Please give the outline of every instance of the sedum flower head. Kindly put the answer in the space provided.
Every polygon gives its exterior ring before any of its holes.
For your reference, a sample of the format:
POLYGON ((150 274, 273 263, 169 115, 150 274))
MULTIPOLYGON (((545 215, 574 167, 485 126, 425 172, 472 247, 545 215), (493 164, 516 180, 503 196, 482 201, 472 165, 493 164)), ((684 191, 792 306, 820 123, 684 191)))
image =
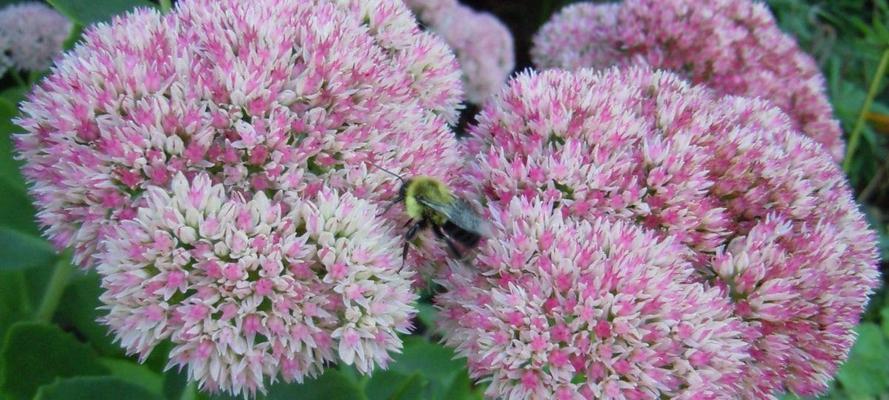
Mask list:
POLYGON ((542 26, 534 38, 531 53, 535 65, 544 69, 560 68, 574 70, 587 67, 596 68, 606 68, 612 65, 623 56, 615 42, 617 26, 617 15, 621 5, 617 3, 590 3, 582 2, 569 5, 553 15, 549 21, 542 26))
POLYGON ((168 338, 172 343, 169 367, 187 368, 188 376, 206 390, 253 396, 269 380, 299 381, 320 374, 326 364, 338 360, 354 366, 362 373, 370 373, 376 364, 385 367, 390 358, 388 352, 401 350, 401 341, 396 334, 408 332, 413 311, 410 273, 402 272, 397 239, 378 216, 379 209, 364 200, 324 188, 311 198, 291 196, 282 201, 271 200, 260 191, 249 201, 239 194, 227 195, 223 184, 213 184, 208 174, 197 175, 191 182, 181 173, 174 177, 169 191, 153 186, 146 191, 146 202, 134 219, 125 221, 107 235, 107 247, 98 266, 105 291, 100 298, 108 312, 104 320, 124 348, 144 360, 156 345, 168 338))
POLYGON ((496 238, 480 251, 473 269, 454 267, 442 283, 449 291, 439 296, 446 342, 468 359, 473 377, 491 380, 486 395, 496 399, 647 399, 666 398, 699 399, 729 398, 739 393, 741 368, 749 355, 742 336, 742 322, 732 316, 732 308, 721 292, 690 280, 694 270, 684 257, 685 247, 622 221, 610 222, 604 219, 588 222, 566 218, 549 202, 518 199, 489 207, 496 238))
POLYGON ((521 75, 483 109, 465 147, 469 157, 467 178, 489 201, 508 205, 514 198, 542 199, 556 203, 562 214, 582 220, 615 219, 641 226, 687 246, 699 282, 720 288, 746 326, 745 337, 753 345, 743 371, 743 395, 754 398, 769 398, 786 389, 801 395, 821 393, 854 342, 854 329, 869 295, 878 283, 876 240, 858 209, 842 172, 816 142, 796 132, 786 115, 766 101, 732 96, 721 97, 704 87, 692 86, 672 73, 634 67, 596 72, 591 70, 532 72, 521 75))
POLYGON ((254 192, 264 191, 270 199, 284 192, 297 192, 309 199, 324 186, 376 202, 394 196, 397 180, 370 165, 370 161, 405 175, 424 174, 447 181, 457 163, 455 139, 445 123, 456 120, 461 91, 458 66, 445 44, 430 33, 421 32, 409 11, 399 0, 311 0, 289 1, 184 0, 167 16, 145 9, 89 29, 80 45, 65 56, 22 106, 20 125, 27 131, 15 139, 46 235, 59 247, 74 247, 77 262, 88 267, 108 232, 118 223, 135 217, 150 186, 166 187, 180 171, 189 176, 205 173, 231 193, 240 192, 249 200, 254 192))
POLYGON ((607 6, 584 3, 567 7, 549 22, 535 38, 534 60, 537 65, 548 68, 602 67, 612 65, 646 64, 655 68, 671 70, 721 93, 767 99, 790 116, 794 127, 824 146, 836 161, 843 158, 842 130, 833 113, 825 91, 824 79, 815 61, 801 50, 792 37, 782 32, 765 4, 749 0, 626 0, 617 5, 607 6))
POLYGON ((62 52, 64 42, 68 38, 71 28, 71 23, 63 16, 46 5, 35 1, 10 5, 0 10, 0 76, 7 69, 41 71, 49 68, 55 58, 62 52))
POLYGON ((468 100, 476 104, 481 104, 503 86, 515 66, 514 40, 508 28, 492 14, 485 12, 478 12, 455 1, 410 0, 405 3, 417 13, 420 19, 429 29, 442 37, 454 51, 461 67, 464 86, 468 100))

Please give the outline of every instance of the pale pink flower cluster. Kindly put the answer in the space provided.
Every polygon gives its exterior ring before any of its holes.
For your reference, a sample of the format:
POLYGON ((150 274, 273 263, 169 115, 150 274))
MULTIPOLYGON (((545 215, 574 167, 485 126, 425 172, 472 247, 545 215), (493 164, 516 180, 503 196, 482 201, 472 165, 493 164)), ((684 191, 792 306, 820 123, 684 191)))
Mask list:
POLYGON ((0 10, 0 77, 8 69, 35 71, 41 71, 49 68, 55 58, 62 52, 64 42, 68 38, 72 25, 67 19, 51 8, 35 1, 10 5, 0 10))
MULTIPOLYGON (((466 145, 468 180, 487 201, 499 232, 478 259, 479 272, 471 282, 482 289, 471 291, 457 272, 442 281, 451 291, 441 304, 453 327, 447 340, 469 357, 476 376, 494 375, 494 395, 513 396, 531 393, 516 371, 533 374, 532 382, 572 382, 563 393, 585 398, 651 398, 682 396, 706 398, 773 398, 785 389, 801 395, 821 393, 854 342, 854 328, 870 293, 878 283, 876 239, 858 210, 842 172, 818 144, 795 131, 789 117, 766 101, 732 96, 722 97, 704 87, 692 86, 675 74, 634 67, 597 72, 588 69, 522 74, 483 109, 466 145), (700 366, 722 372, 726 384, 716 397, 692 388, 675 393, 674 381, 697 379, 702 372, 694 368, 652 376, 645 358, 633 358, 653 345, 645 338, 649 329, 611 331, 634 339, 621 355, 602 360, 608 374, 621 371, 627 386, 602 395, 602 373, 589 369, 602 355, 583 352, 590 363, 557 370, 535 359, 534 339, 551 348, 557 344, 551 338, 535 339, 535 333, 556 327, 561 317, 574 321, 581 308, 538 309, 535 302, 576 300, 583 274, 566 276, 562 283, 549 275, 573 269, 582 258, 579 250, 567 248, 541 262, 542 250, 533 250, 543 242, 556 244, 565 232, 532 220, 511 225, 505 219, 521 220, 539 211, 516 209, 515 201, 553 203, 555 213, 611 232, 644 228, 666 243, 682 244, 685 257, 696 271, 690 279, 678 278, 678 283, 698 285, 697 313, 719 313, 718 302, 707 300, 714 289, 732 309, 731 317, 712 322, 734 327, 751 346, 740 359, 742 368, 713 359, 700 366), (501 337, 488 336, 488 325, 508 314, 534 328, 521 328, 503 344, 501 337), (515 289, 531 293, 506 300, 494 296, 495 291, 515 293, 515 289), (490 358, 483 350, 494 349, 513 358, 490 358), (618 228, 600 228, 605 221, 617 221, 618 228)), ((593 239, 588 252, 605 253, 599 257, 616 257, 613 234, 582 234, 593 239)), ((630 298, 646 299, 661 291, 651 289, 630 291, 630 298)), ((637 254, 625 256, 656 269, 667 269, 637 254)), ((740 349, 724 342, 724 349, 740 349)))
POLYGON ((390 227, 405 222, 406 216, 376 217, 397 192, 400 182, 374 165, 408 176, 425 174, 450 183, 459 172, 458 146, 447 124, 456 120, 462 95, 457 61, 442 40, 419 29, 411 12, 398 0, 256 0, 181 0, 169 15, 143 9, 88 29, 81 44, 68 53, 23 103, 20 124, 27 132, 15 138, 46 235, 59 247, 73 247, 76 261, 84 267, 96 265, 103 278, 105 320, 126 351, 145 357, 165 338, 174 343, 170 364, 187 368, 189 376, 207 390, 252 395, 279 377, 298 381, 319 374, 327 362, 354 364, 362 374, 387 363, 390 351, 397 351, 414 312, 410 273, 401 272, 401 242, 390 227))
POLYGON ((767 99, 790 116, 794 127, 824 146, 835 160, 841 160, 844 152, 841 129, 825 93, 824 79, 816 62, 799 48, 794 39, 781 31, 765 3, 749 0, 626 0, 621 3, 609 5, 581 3, 566 7, 546 24, 534 39, 533 59, 540 68, 555 68, 606 67, 612 65, 646 64, 656 68, 668 69, 686 77, 695 83, 702 83, 721 93, 767 99))
POLYGON ((401 271, 399 240, 376 214, 381 210, 364 200, 325 189, 310 198, 291 197, 273 202, 261 190, 249 201, 238 195, 227 197, 223 183, 214 185, 207 174, 197 175, 190 184, 182 173, 172 179, 172 192, 153 186, 146 193, 147 203, 133 220, 123 221, 107 238, 107 249, 98 270, 103 277, 101 299, 109 313, 104 318, 128 353, 138 354, 143 361, 162 340, 171 339, 170 366, 187 367, 189 378, 198 382, 202 389, 252 395, 263 390, 265 377, 281 376, 287 382, 319 375, 326 364, 338 360, 354 365, 361 373, 370 373, 376 364, 385 367, 390 359, 388 351, 401 349, 398 333, 408 333, 415 297, 411 289, 411 273, 401 271))
POLYGON ((456 54, 463 73, 463 81, 468 100, 472 103, 481 104, 504 85, 515 66, 514 42, 511 32, 498 18, 488 12, 478 12, 453 0, 409 0, 405 2, 417 15, 422 22, 432 31, 438 34, 446 41, 456 54))
POLYGON ((23 117, 17 122, 28 131, 15 140, 39 210, 38 218, 50 239, 60 248, 73 246, 77 263, 89 266, 111 224, 134 217, 148 186, 167 186, 176 173, 208 173, 230 191, 298 191, 312 194, 324 186, 375 200, 389 199, 395 192, 397 180, 370 165, 369 161, 406 175, 421 174, 447 179, 457 163, 455 141, 446 121, 455 122, 461 95, 458 65, 444 43, 431 34, 420 31, 408 9, 398 0, 355 1, 264 0, 255 2, 184 0, 169 17, 145 10, 90 29, 83 42, 65 57, 22 106, 23 117))

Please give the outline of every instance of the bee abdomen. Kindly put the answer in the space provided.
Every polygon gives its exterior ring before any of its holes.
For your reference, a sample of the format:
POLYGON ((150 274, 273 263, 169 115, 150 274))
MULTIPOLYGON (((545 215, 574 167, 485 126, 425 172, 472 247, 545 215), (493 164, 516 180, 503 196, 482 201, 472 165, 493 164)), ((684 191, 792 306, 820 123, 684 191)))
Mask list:
POLYGON ((442 227, 443 231, 453 240, 466 247, 475 247, 479 242, 481 238, 480 235, 464 229, 449 221, 447 221, 442 227))

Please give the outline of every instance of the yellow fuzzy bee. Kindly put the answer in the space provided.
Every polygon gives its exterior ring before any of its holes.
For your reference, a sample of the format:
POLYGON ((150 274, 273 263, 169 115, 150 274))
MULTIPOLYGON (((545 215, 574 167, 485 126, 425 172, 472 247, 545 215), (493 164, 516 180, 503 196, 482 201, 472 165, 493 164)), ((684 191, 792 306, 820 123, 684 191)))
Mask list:
POLYGON ((398 197, 383 211, 384 215, 394 204, 403 203, 406 213, 411 219, 406 226, 410 226, 404 236, 405 240, 402 257, 404 262, 407 255, 409 244, 422 229, 431 229, 437 238, 445 242, 452 256, 461 259, 463 253, 477 246, 482 237, 490 237, 491 231, 489 223, 480 217, 467 202, 454 194, 447 185, 434 178, 426 176, 417 176, 407 179, 374 164, 372 164, 381 170, 397 178, 402 182, 398 197))

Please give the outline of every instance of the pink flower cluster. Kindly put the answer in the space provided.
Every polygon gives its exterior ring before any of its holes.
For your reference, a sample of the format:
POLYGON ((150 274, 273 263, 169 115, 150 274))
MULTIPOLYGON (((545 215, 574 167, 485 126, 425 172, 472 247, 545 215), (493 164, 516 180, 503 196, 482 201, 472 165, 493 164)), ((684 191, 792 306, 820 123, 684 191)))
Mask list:
MULTIPOLYGON (((785 389, 804 396, 822 392, 854 341, 854 329, 868 296, 878 283, 876 240, 858 209, 841 171, 819 145, 795 131, 789 117, 766 101, 731 96, 721 97, 707 88, 691 86, 675 74, 630 66, 598 73, 588 69, 522 74, 484 108, 466 146, 468 162, 466 178, 487 201, 498 233, 477 258, 478 270, 467 277, 457 269, 442 279, 449 292, 440 302, 451 327, 446 339, 468 357, 476 376, 492 376, 492 395, 518 398, 523 396, 644 399, 666 397, 711 398, 772 398, 785 389), (634 273, 630 263, 661 271, 627 275, 628 282, 642 282, 626 292, 611 288, 611 295, 627 294, 632 306, 664 294, 654 282, 676 281, 673 291, 698 293, 684 297, 696 317, 711 316, 712 322, 689 322, 697 328, 711 323, 721 345, 653 335, 657 329, 640 325, 615 329, 615 305, 599 304, 593 313, 584 307, 585 291, 618 284, 619 277, 596 278, 612 269, 634 273), (683 343, 687 360, 695 350, 720 348, 720 357, 702 356, 692 367, 662 369, 679 349, 663 350, 657 363, 646 352, 660 345, 656 339, 683 343), (603 354, 589 351, 578 320, 592 316, 591 328, 603 321, 603 337, 628 343, 603 354), (582 358, 554 369, 551 349, 582 358), (669 242, 685 248, 662 263, 653 255, 670 253, 669 242), (706 376, 719 390, 690 383, 706 376), (551 206, 554 217, 581 222, 545 222, 551 206), (552 336, 568 325, 568 341, 552 336), (686 259, 695 273, 675 273, 685 268, 686 259), (738 338, 750 344, 749 349, 736 345, 738 338), (513 335, 496 335, 508 326, 513 335), (730 304, 730 316, 721 311, 730 304)), ((675 299, 667 309, 626 307, 630 319, 682 325, 686 304, 675 299)))
POLYGON ((109 313, 103 318, 129 353, 138 354, 143 361, 158 343, 168 338, 173 342, 170 365, 188 368, 188 376, 204 389, 253 395, 263 388, 264 376, 282 376, 286 382, 319 375, 327 363, 341 360, 366 374, 390 361, 389 351, 402 348, 397 334, 409 331, 415 296, 411 289, 411 273, 400 271, 399 240, 377 216, 380 209, 351 195, 323 190, 310 199, 290 196, 281 202, 271 201, 261 190, 249 202, 239 195, 227 198, 223 184, 213 185, 209 176, 201 173, 190 183, 181 173, 172 180, 172 192, 153 186, 146 193, 147 202, 135 219, 122 222, 107 238, 107 252, 97 270, 103 277, 101 299, 109 313))
POLYGON ((534 40, 533 59, 540 68, 559 68, 604 67, 615 65, 647 64, 653 67, 670 70, 722 93, 767 99, 790 116, 794 127, 821 144, 838 161, 842 159, 844 150, 841 127, 833 114, 825 89, 824 79, 815 61, 801 50, 791 36, 782 32, 765 4, 749 0, 626 0, 621 3, 604 5, 589 3, 578 3, 565 8, 543 27, 534 40))
POLYGON ((690 281, 695 270, 683 255, 688 250, 671 239, 664 240, 629 223, 600 220, 588 222, 565 217, 551 202, 517 198, 491 207, 491 217, 498 238, 485 246, 476 259, 476 272, 454 266, 445 281, 449 291, 439 296, 447 342, 468 358, 474 378, 490 378, 486 396, 504 399, 646 399, 669 398, 690 399, 721 398, 737 392, 748 346, 742 339, 742 322, 732 317, 730 303, 718 291, 690 281))
POLYGON ((397 0, 324 2, 265 0, 248 5, 233 1, 184 0, 169 17, 145 10, 90 29, 83 40, 34 91, 22 106, 23 116, 18 122, 27 132, 15 139, 39 209, 38 219, 55 245, 74 248, 77 262, 91 266, 110 225, 134 217, 148 186, 166 187, 176 173, 207 173, 229 191, 297 191, 313 194, 325 186, 377 201, 391 197, 397 180, 370 165, 369 161, 406 175, 421 174, 448 179, 457 163, 455 141, 445 121, 455 121, 461 96, 458 66, 446 46, 431 34, 419 31, 409 11, 397 0))
POLYGON ((477 12, 466 6, 460 4, 455 0, 406 0, 405 2, 418 16, 421 21, 432 31, 440 35, 450 46, 456 54, 463 72, 463 81, 468 101, 480 105, 503 86, 515 67, 514 40, 508 28, 494 16, 485 12, 477 12))
POLYGON ((175 344, 169 365, 187 367, 190 378, 209 390, 252 395, 279 376, 292 381, 319 374, 327 362, 342 361, 365 373, 389 361, 388 351, 397 351, 414 312, 409 273, 399 272, 401 243, 389 228, 407 217, 376 218, 381 205, 395 197, 400 182, 374 165, 405 175, 428 175, 450 183, 459 172, 458 146, 447 124, 455 121, 462 94, 457 60, 440 39, 419 29, 411 12, 398 0, 254 0, 181 0, 169 15, 143 9, 88 29, 82 43, 65 56, 24 102, 19 123, 27 132, 14 138, 47 235, 58 248, 73 247, 76 262, 87 268, 96 264, 103 280, 106 322, 126 350, 145 358, 161 340, 169 339, 175 344))
POLYGON ((36 2, 29 2, 11 5, 0 10, 0 77, 9 69, 36 71, 41 71, 49 68, 55 58, 62 52, 64 41, 68 38, 71 28, 71 23, 64 17, 44 4, 36 2))

